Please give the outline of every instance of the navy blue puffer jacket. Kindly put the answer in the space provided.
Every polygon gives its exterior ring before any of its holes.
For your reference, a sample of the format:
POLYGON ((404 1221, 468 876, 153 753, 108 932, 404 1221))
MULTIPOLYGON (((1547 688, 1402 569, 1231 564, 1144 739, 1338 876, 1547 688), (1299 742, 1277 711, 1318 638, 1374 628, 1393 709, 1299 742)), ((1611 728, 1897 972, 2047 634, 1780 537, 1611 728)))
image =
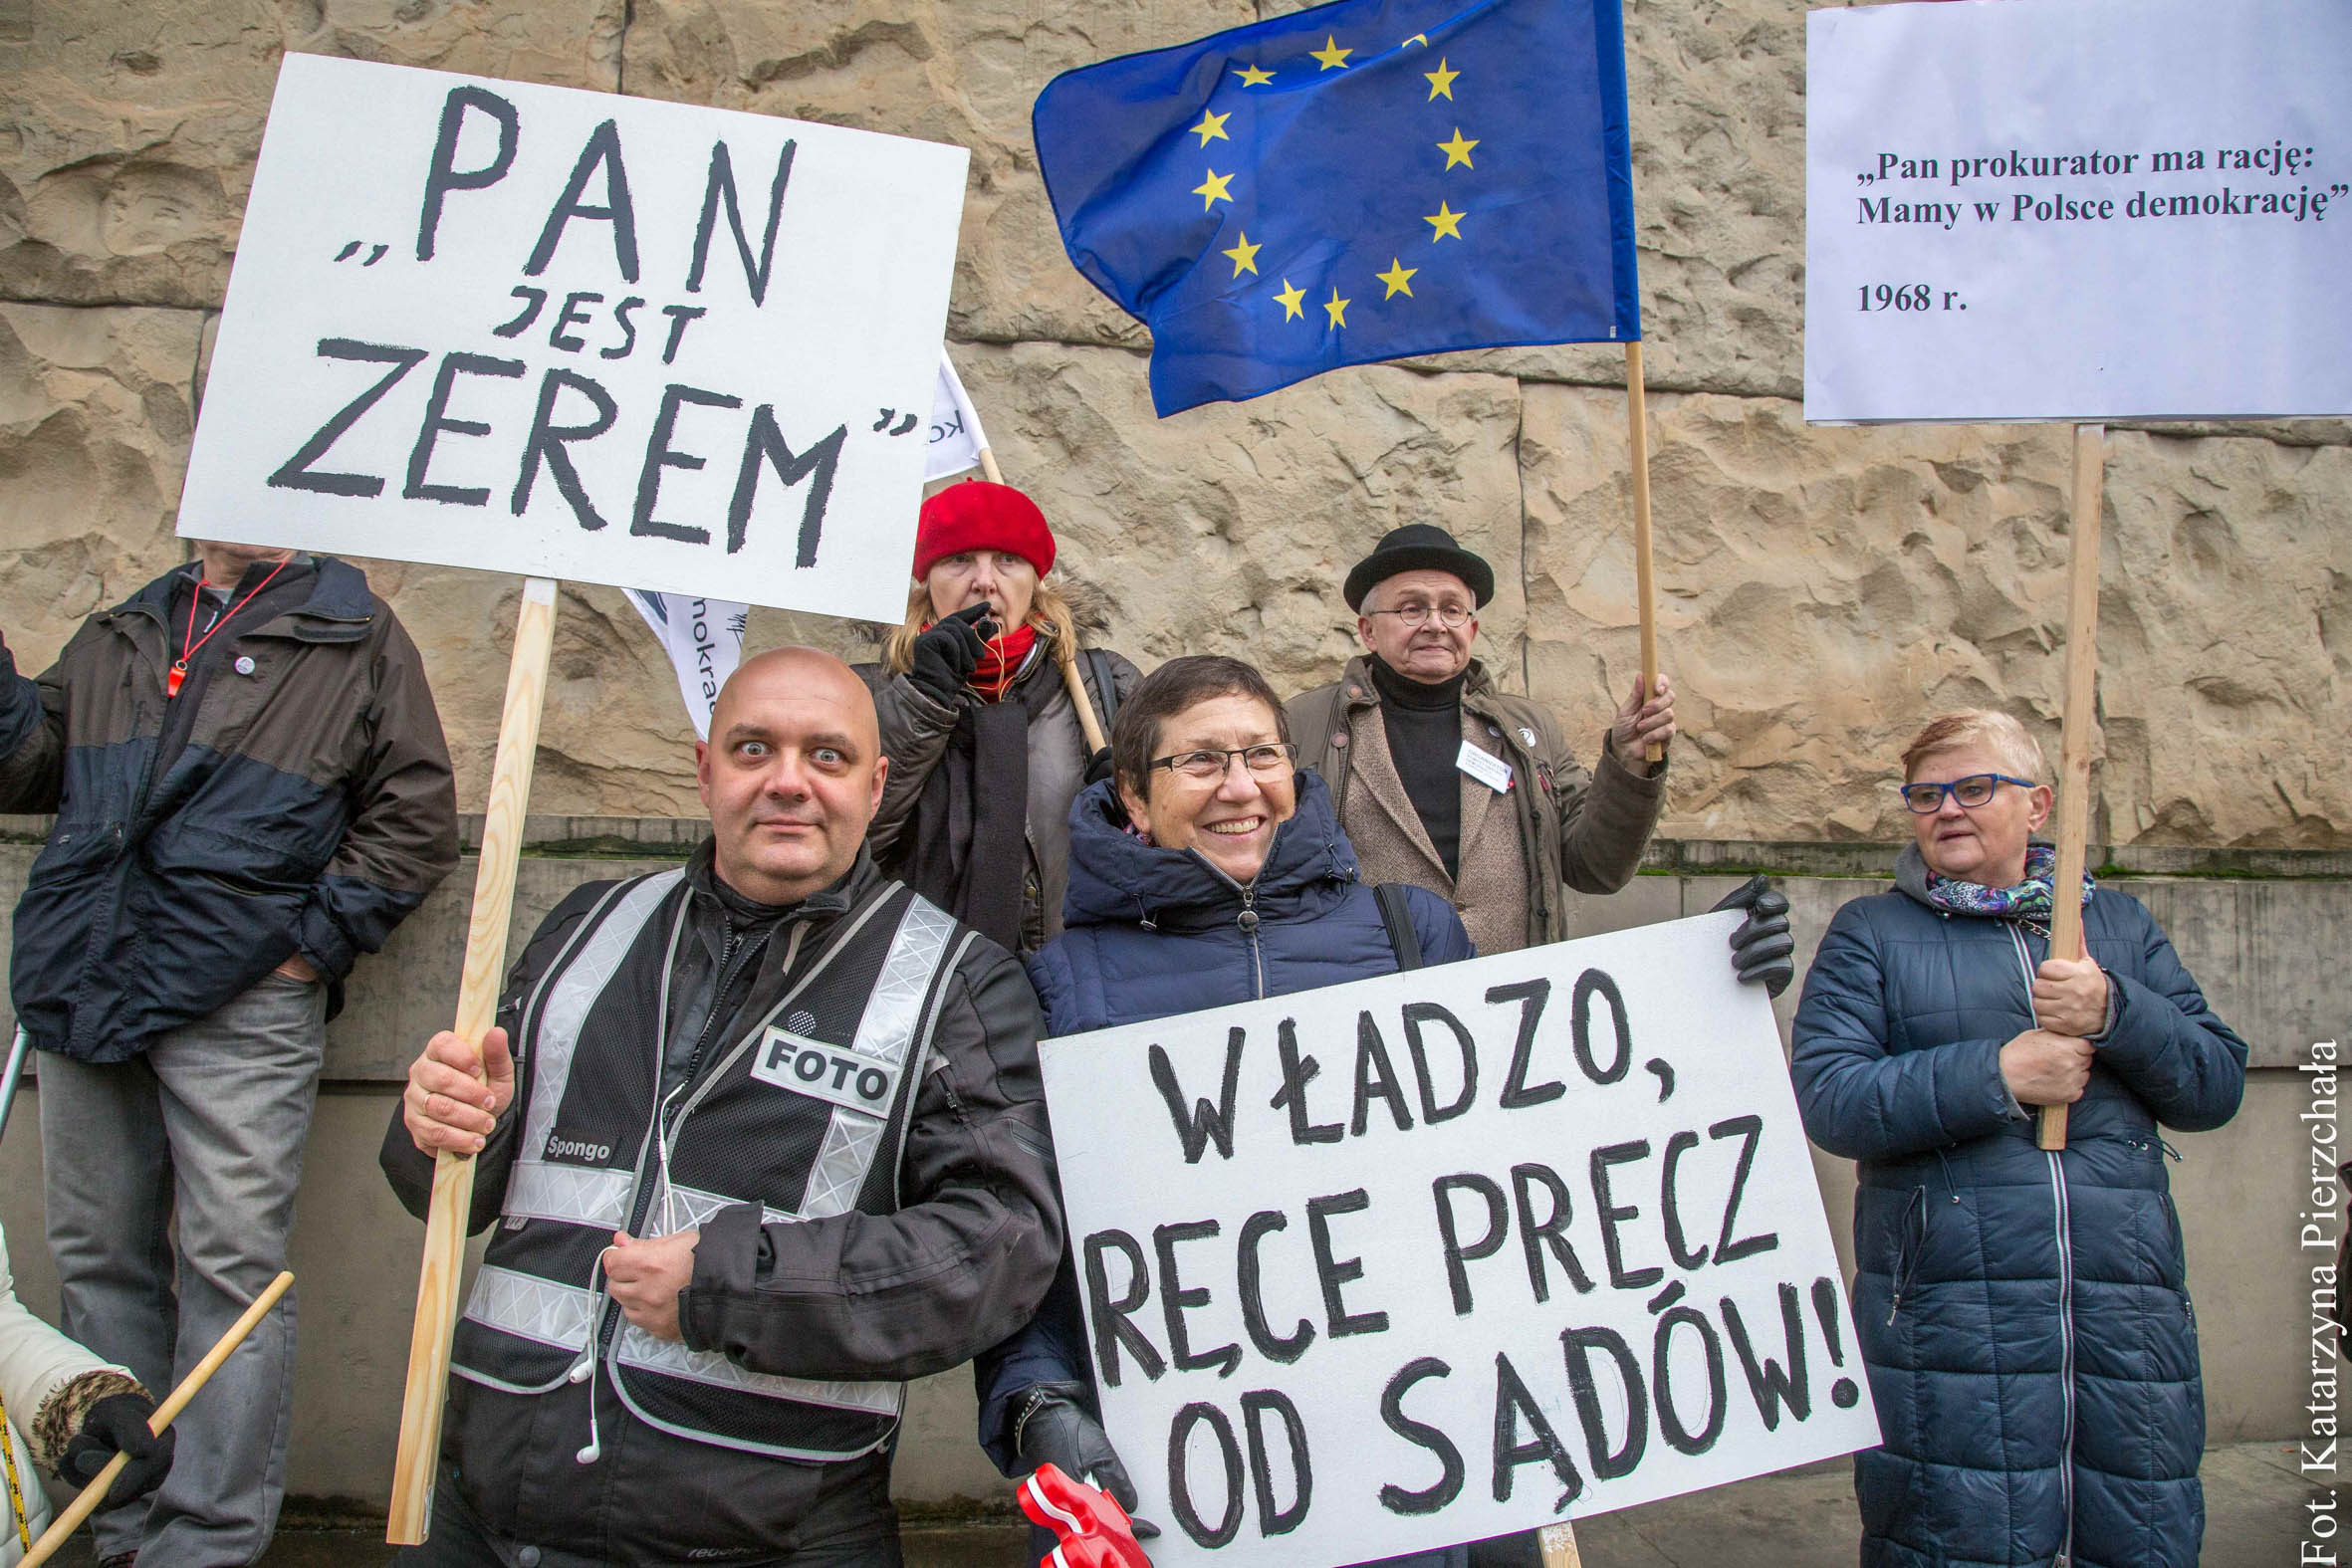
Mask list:
POLYGON ((2120 1006, 2059 1152, 2043 1153, 1999 1072, 1999 1047, 2034 1024, 2028 985, 2047 939, 2016 921, 1944 912, 1926 902, 1924 865, 1914 847, 1898 863, 1898 890, 1849 902, 1835 916, 1810 969, 1794 1027, 1793 1076, 1807 1132, 1827 1151, 1857 1160, 1854 1310, 1885 1444, 1855 1457, 1864 1568, 1954 1568, 2071 1561, 2080 1568, 2193 1568, 2200 1550, 2205 1510, 2198 1475, 2205 1426, 2196 1329, 2159 1127, 2211 1130, 2234 1115, 2242 1091, 2246 1045, 2215 1015, 2144 906, 2104 888, 2083 909, 2088 951, 2107 973, 2120 1006))
MULTIPOLYGON (((1071 1034, 1395 973, 1398 964, 1372 888, 1356 880, 1355 854, 1338 825, 1326 785, 1312 771, 1299 772, 1295 814, 1278 827, 1266 866, 1246 890, 1192 851, 1154 847, 1129 833, 1106 781, 1081 791, 1071 810, 1071 864, 1062 935, 1027 960, 1051 1036, 1071 1034)), ((976 1360, 982 1443, 1007 1475, 1017 1473, 1006 1421, 1015 1396, 1039 1383, 1091 1380, 1081 1312, 1067 1255, 1043 1308, 1027 1329, 976 1360)), ((1475 949, 1452 907, 1434 893, 1409 886, 1405 892, 1426 965, 1474 958, 1475 949)))

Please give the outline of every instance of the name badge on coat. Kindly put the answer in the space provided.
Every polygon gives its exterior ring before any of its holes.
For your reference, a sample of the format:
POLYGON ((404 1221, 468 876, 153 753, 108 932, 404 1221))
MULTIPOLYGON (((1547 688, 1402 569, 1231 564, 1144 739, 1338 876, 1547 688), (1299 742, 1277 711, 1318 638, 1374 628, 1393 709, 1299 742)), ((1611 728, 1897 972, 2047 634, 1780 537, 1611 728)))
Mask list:
POLYGON ((1508 792, 1512 784, 1514 770, 1510 764, 1478 748, 1465 738, 1455 761, 1459 770, 1498 793, 1508 792))

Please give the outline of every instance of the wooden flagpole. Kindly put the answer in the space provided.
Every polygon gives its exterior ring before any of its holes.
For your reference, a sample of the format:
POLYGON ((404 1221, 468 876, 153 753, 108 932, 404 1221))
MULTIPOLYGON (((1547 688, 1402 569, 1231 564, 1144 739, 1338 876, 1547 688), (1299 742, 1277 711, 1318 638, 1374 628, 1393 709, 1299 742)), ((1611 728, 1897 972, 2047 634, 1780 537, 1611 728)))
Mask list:
MULTIPOLYGON (((2058 829, 2049 952, 2052 958, 2079 959, 2085 955, 2079 889, 2086 859, 2091 736, 2094 721, 2100 541, 2103 501, 2103 425, 2085 424, 2075 427, 2070 539, 2068 627, 2061 762, 2057 792, 2058 829)), ((2038 1143, 2042 1150, 2063 1150, 2067 1140, 2068 1105, 2060 1104, 2041 1108, 2038 1143)))
MULTIPOLYGON (((1638 339, 1625 343, 1626 378, 1629 438, 1634 505, 1634 540, 1643 701, 1656 694, 1658 674, 1652 540, 1651 500, 1642 342, 1638 339)), ((1647 762, 1656 763, 1664 758, 1664 746, 1653 744, 1646 748, 1647 762)))
MULTIPOLYGON (((492 1023, 504 975, 512 900, 551 655, 557 583, 550 578, 525 578, 493 769, 454 1031, 477 1050, 492 1023)), ((445 1397, 475 1171, 474 1159, 443 1151, 436 1162, 418 1289, 386 1540, 395 1545, 421 1545, 429 1533, 445 1397)))
MULTIPOLYGON (((295 1275, 282 1270, 154 1412, 148 1421, 150 1432, 161 1435, 293 1284, 295 1275)), ((21 1561, 20 1568, 40 1568, 102 1503, 129 1459, 126 1454, 118 1453, 54 1521, 21 1561)))

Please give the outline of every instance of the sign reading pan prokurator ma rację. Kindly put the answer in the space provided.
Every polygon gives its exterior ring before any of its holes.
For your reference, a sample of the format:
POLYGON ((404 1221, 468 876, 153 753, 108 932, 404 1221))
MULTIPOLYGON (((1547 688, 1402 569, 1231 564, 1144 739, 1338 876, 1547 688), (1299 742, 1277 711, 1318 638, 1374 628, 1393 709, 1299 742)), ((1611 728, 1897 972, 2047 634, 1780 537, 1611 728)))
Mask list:
POLYGON ((1977 0, 1817 9, 1808 16, 1805 417, 1813 421, 2114 419, 2348 415, 2352 404, 2352 14, 2343 0, 1977 0))
POLYGON ((1213 1562, 1304 1568, 1365 1561, 1606 1511, 1875 1445, 1879 1435, 1804 1135, 1767 1003, 1723 961, 1737 914, 1720 914, 1051 1041, 1041 1048, 1093 1370, 1110 1434, 1163 1535, 1150 1549, 1161 1568, 1213 1562))
POLYGON ((902 609, 968 157, 965 149, 770 116, 293 54, 283 64, 213 358, 180 514, 179 533, 895 619, 902 609))

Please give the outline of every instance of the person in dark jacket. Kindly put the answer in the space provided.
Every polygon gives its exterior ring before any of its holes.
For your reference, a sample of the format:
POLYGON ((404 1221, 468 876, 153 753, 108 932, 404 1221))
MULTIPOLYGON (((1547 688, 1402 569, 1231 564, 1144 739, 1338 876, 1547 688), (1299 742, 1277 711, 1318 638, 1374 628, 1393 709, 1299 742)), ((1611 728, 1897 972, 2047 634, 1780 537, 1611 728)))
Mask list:
POLYGON ((1792 1071, 1806 1129, 1823 1149, 1861 1162, 1854 1225, 1854 1313, 1885 1443, 1855 1457, 1864 1568, 1939 1568, 2067 1563, 2083 1568, 2191 1568, 2199 1555, 2205 1513, 2198 1472, 2205 1427, 2196 1330, 2161 1127, 2208 1131, 2229 1121, 2241 1098, 2246 1045, 2218 1017, 2143 905, 2109 888, 2052 889, 2054 850, 2030 840, 2053 803, 2039 749, 2014 718, 1976 710, 1935 719, 1906 750, 1904 793, 1918 837, 1897 859, 1895 890, 1846 903, 1819 944, 1795 1020, 1792 1071), (2054 897, 2080 898, 2089 958, 2076 962, 2047 956, 2054 897), (2030 1106, 2072 1105, 2064 1150, 2040 1151, 2030 1106))
MULTIPOLYGON (((61 1273, 64 1330, 152 1389, 168 1388, 281 1270, 331 1014, 357 954, 376 950, 457 861, 455 798, 446 746, 416 647, 358 569, 336 560, 206 542, 197 558, 85 622, 38 681, 23 677, 0 647, 0 810, 57 812, 14 915, 10 986, 17 1018, 39 1050, 48 1241, 61 1273)), ((291 1294, 180 1420, 179 1462, 152 1498, 102 1512, 94 1522, 101 1559, 205 1567, 253 1562, 269 1541, 280 1503, 293 1393, 295 1315, 291 1294)))
POLYGON ((906 1381, 957 1366, 1031 1316, 1053 1277, 1062 1242, 1037 1059, 1036 1001, 1016 959, 876 870, 862 840, 887 775, 866 690, 843 664, 812 649, 781 649, 746 662, 723 688, 696 765, 715 834, 683 868, 580 889, 550 914, 520 960, 480 1052, 445 1031, 416 1060, 380 1160, 403 1205, 423 1217, 440 1149, 478 1160, 470 1228, 496 1227, 455 1339, 442 1479, 430 1540, 400 1561, 471 1568, 702 1561, 814 1568, 889 1568, 901 1561, 887 1481, 906 1381))
POLYGON ((1114 651, 1080 648, 1070 605, 1052 575, 1058 546, 1040 508, 1017 488, 969 480, 943 489, 922 505, 907 615, 887 640, 880 663, 857 666, 875 698, 891 778, 868 835, 881 866, 1006 948, 1028 954, 1058 934, 1068 873, 1067 821, 1072 798, 1106 763, 1091 756, 1063 665, 1073 665, 1096 721, 1106 732, 1139 672, 1114 651))
MULTIPOLYGON (((1320 776, 1295 767, 1296 752, 1277 695, 1255 668, 1231 658, 1175 658, 1138 684, 1112 734, 1114 779, 1087 787, 1071 810, 1071 875, 1064 934, 1028 960, 1051 1035, 1065 1035, 1392 974, 1404 962, 1373 887, 1363 882, 1320 776)), ((1038 1319, 978 1360, 981 1442, 1008 1476, 1051 1461, 1072 1476, 1091 1476, 1131 1511, 1137 1495, 1099 1421, 1073 1267, 1066 1255, 1038 1319)), ((1759 909, 1735 939, 1735 964, 1775 992, 1789 979, 1786 902, 1757 880, 1734 897, 1759 909)), ((1438 965, 1477 956, 1461 920, 1442 896, 1417 886, 1398 886, 1420 963, 1438 965)), ((1467 1563, 1533 1561, 1532 1535, 1427 1553, 1389 1560, 1389 1568, 1460 1568, 1467 1563)))

